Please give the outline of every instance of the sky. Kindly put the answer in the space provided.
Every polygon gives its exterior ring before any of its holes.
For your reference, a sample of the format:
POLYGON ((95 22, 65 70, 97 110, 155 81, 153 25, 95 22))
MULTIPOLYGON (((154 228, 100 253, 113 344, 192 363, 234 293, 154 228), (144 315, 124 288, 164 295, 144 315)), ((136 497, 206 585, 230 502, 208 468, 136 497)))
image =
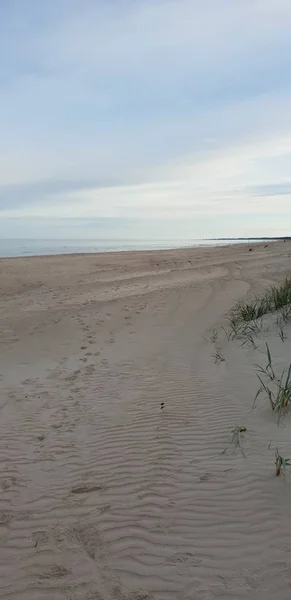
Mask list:
POLYGON ((215 237, 281 236, 291 234, 291 0, 118 0, 0 0, 0 236, 4 238, 173 239, 215 237))

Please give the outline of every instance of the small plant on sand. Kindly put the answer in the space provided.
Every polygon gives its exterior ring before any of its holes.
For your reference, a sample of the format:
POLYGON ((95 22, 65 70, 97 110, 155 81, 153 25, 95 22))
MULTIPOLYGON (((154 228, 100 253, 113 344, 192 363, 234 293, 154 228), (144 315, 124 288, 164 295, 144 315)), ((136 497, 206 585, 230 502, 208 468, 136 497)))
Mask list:
POLYGON ((236 320, 234 316, 230 315, 228 323, 229 327, 229 339, 235 339, 235 338, 240 336, 242 331, 242 324, 238 321, 236 320))
POLYGON ((285 382, 283 381, 284 375, 284 371, 283 371, 277 387, 278 388, 277 393, 275 405, 275 410, 278 414, 278 422, 280 419, 282 414, 286 413, 291 403, 291 363, 290 363, 285 382))
POLYGON ((285 323, 287 323, 291 318, 291 305, 286 305, 280 309, 280 313, 282 321, 285 323))
POLYGON ((247 322, 256 321, 262 318, 266 313, 271 312, 271 307, 268 298, 264 296, 260 298, 258 296, 251 301, 240 300, 231 311, 231 315, 234 320, 238 322, 247 322))
POLYGON ((231 311, 230 316, 231 321, 237 328, 237 323, 254 321, 261 318, 264 314, 280 311, 280 312, 285 322, 291 318, 291 277, 286 277, 282 284, 276 286, 272 286, 260 297, 257 296, 252 300, 247 301, 241 300, 237 303, 231 311))
POLYGON ((275 453, 275 455, 276 477, 282 474, 285 478, 286 474, 286 468, 290 466, 291 464, 290 459, 286 459, 281 456, 278 449, 279 448, 276 448, 275 453))
POLYGON ((218 333, 216 329, 214 328, 212 331, 210 338, 210 340, 213 344, 214 343, 216 342, 218 337, 218 333))
POLYGON ((228 341, 229 341, 234 338, 232 338, 232 333, 231 329, 227 329, 226 327, 222 327, 222 331, 223 330, 228 341))
POLYGON ((217 349, 217 350, 214 356, 215 362, 215 364, 222 362, 225 362, 225 359, 222 354, 220 349, 217 349))
POLYGON ((244 456, 245 456, 243 447, 242 442, 242 434, 246 432, 246 427, 244 426, 236 426, 235 428, 231 430, 231 444, 233 444, 236 448, 238 447, 241 451, 243 455, 244 456))
POLYGON ((252 322, 247 324, 248 330, 254 333, 254 334, 258 334, 259 332, 263 330, 264 323, 263 318, 259 318, 252 322))
POLYGON ((278 334, 282 342, 284 342, 287 338, 287 337, 285 333, 281 322, 278 326, 279 326, 279 334, 278 334))
POLYGON ((248 330, 245 334, 245 338, 241 345, 242 346, 243 346, 247 344, 251 345, 254 350, 258 349, 255 343, 253 334, 249 331, 248 330))
POLYGON ((272 381, 273 380, 275 379, 275 375, 272 364, 272 360, 268 344, 266 342, 266 350, 267 358, 268 362, 266 367, 265 368, 259 365, 257 365, 257 367, 260 373, 264 375, 269 377, 272 381))
POLYGON ((223 328, 227 338, 229 341, 236 338, 243 340, 243 345, 247 343, 251 344, 255 350, 256 346, 254 340, 254 336, 258 334, 263 328, 263 323, 262 319, 256 319, 253 321, 242 321, 238 320, 234 314, 230 314, 228 321, 228 329, 223 328))
POLYGON ((266 392, 265 393, 271 405, 272 411, 278 415, 278 425, 279 425, 281 417, 286 414, 290 406, 291 402, 291 362, 285 379, 284 381, 284 376, 285 372, 284 369, 279 380, 274 382, 276 387, 275 391, 271 390, 264 382, 262 378, 257 373, 257 376, 261 384, 261 385, 256 395, 253 406, 255 406, 257 399, 262 392, 266 392))
POLYGON ((275 400, 273 391, 268 387, 266 385, 263 380, 257 372, 257 376, 261 384, 256 394, 253 404, 253 409, 256 405, 256 403, 258 398, 262 392, 265 392, 266 396, 270 403, 272 411, 276 410, 275 409, 275 400))
POLYGON ((274 311, 277 311, 289 305, 290 308, 291 304, 291 277, 286 277, 282 284, 276 286, 272 286, 269 291, 270 301, 274 311))

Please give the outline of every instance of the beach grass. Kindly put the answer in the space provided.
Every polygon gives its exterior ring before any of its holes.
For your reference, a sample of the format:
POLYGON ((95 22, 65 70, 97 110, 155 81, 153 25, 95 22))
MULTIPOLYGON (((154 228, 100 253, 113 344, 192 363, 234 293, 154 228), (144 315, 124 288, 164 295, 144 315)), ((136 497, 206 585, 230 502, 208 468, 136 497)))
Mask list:
POLYGON ((262 376, 257 373, 257 376, 260 382, 260 386, 256 394, 254 401, 254 406, 256 405, 256 401, 263 391, 270 403, 272 411, 278 415, 278 425, 279 425, 281 417, 286 414, 291 404, 291 362, 290 364, 285 378, 285 370, 283 370, 279 379, 275 381, 275 376, 271 379, 270 374, 267 370, 262 369, 262 372, 272 380, 275 386, 275 389, 273 389, 263 381, 262 376))
POLYGON ((219 349, 218 348, 214 356, 215 362, 216 364, 221 362, 225 362, 225 358, 223 357, 222 353, 223 352, 219 349))
POLYGON ((273 380, 275 379, 275 375, 272 363, 272 360, 270 350, 268 345, 266 341, 266 347, 267 359, 268 361, 266 367, 263 367, 259 365, 257 365, 258 370, 261 374, 266 376, 270 378, 269 379, 273 380))
POLYGON ((256 322, 268 313, 280 312, 281 317, 284 322, 288 321, 291 317, 291 277, 286 277, 282 283, 277 286, 274 285, 267 289, 263 295, 259 297, 257 296, 248 301, 242 300, 239 301, 230 312, 229 320, 229 324, 232 330, 239 333, 241 323, 256 322))
POLYGON ((244 457, 245 455, 242 443, 242 433, 246 433, 246 427, 244 426, 236 426, 235 428, 231 430, 231 444, 233 444, 236 448, 238 447, 241 451, 244 457))
POLYGON ((278 334, 282 342, 284 342, 287 338, 287 336, 284 330, 284 323, 283 323, 281 318, 277 320, 277 324, 279 329, 279 333, 278 334))
POLYGON ((291 466, 291 462, 290 459, 286 459, 282 457, 278 449, 276 447, 275 454, 275 455, 276 477, 282 474, 285 478, 286 474, 286 468, 290 466, 291 466))

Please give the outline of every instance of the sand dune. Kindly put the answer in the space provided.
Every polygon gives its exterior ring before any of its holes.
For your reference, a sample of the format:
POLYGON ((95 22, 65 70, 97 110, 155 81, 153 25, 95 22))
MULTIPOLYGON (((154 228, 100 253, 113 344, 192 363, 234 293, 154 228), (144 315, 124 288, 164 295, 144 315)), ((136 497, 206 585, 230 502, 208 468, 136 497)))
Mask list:
POLYGON ((260 291, 290 273, 291 245, 287 242, 254 245, 252 254, 247 245, 216 248, 0 260, 1 278, 0 317, 0 403, 1 409, 0 432, 0 598, 12 600, 208 600, 220 599, 289 600, 291 585, 290 559, 291 547, 290 512, 291 476, 275 478, 274 451, 277 444, 286 456, 291 456, 291 415, 285 417, 278 427, 267 403, 262 400, 253 411, 251 406, 258 386, 254 365, 263 360, 264 343, 267 339, 278 371, 291 361, 291 327, 286 328, 287 339, 282 344, 273 319, 267 320, 268 330, 261 334, 257 349, 226 339, 221 329, 227 312, 240 297, 260 291), (247 428, 244 438, 244 455, 230 446, 230 430, 239 423, 247 428), (225 361, 215 363, 214 356, 218 347, 225 361))

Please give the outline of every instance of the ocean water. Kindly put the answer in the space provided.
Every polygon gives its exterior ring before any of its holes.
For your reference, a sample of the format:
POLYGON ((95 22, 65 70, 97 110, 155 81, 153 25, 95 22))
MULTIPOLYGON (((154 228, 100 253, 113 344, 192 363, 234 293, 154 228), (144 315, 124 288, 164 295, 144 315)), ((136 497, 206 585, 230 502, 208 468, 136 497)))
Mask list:
MULTIPOLYGON (((82 240, 42 240, 32 239, 28 240, 16 239, 0 239, 0 257, 14 257, 37 256, 63 254, 86 253, 98 253, 119 251, 142 250, 169 249, 173 248, 192 247, 220 245, 225 245, 229 243, 237 243, 248 240, 229 239, 217 240, 164 240, 160 241, 156 240, 90 240, 86 239, 82 240)), ((262 240, 251 239, 252 243, 253 242, 262 240)))

